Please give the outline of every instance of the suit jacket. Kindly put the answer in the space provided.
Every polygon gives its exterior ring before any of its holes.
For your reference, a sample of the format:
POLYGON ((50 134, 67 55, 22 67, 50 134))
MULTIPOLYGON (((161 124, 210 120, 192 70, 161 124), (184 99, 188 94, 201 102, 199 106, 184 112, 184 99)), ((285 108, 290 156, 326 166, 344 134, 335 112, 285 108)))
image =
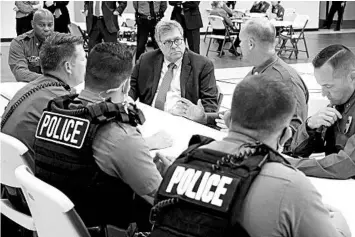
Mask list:
MULTIPOLYGON (((217 112, 217 100, 218 92, 214 72, 214 66, 211 60, 204 56, 202 56, 187 49, 186 50, 183 56, 181 70, 180 81, 181 97, 185 98, 196 104, 200 98, 206 112, 217 112)), ((131 89, 129 95, 135 100, 139 98, 140 102, 150 105, 152 104, 157 89, 161 74, 164 57, 160 49, 159 49, 142 54, 133 71, 131 77, 131 89)))
POLYGON ((43 8, 47 9, 53 13, 53 15, 55 11, 58 7, 59 8, 62 14, 55 22, 55 28, 58 23, 61 24, 66 25, 70 24, 70 18, 69 13, 67 7, 69 1, 54 1, 54 4, 48 7, 45 4, 46 1, 44 1, 43 6, 43 8))
POLYGON ((187 30, 192 30, 202 28, 203 26, 201 15, 199 9, 199 1, 188 1, 183 3, 180 1, 169 1, 169 5, 174 6, 174 8, 171 15, 171 20, 175 20, 181 24, 183 26, 185 25, 187 30), (183 10, 183 15, 182 13, 183 10))
MULTIPOLYGON (((127 1, 117 1, 118 5, 118 7, 116 7, 116 1, 102 1, 102 11, 106 28, 111 33, 113 33, 118 32, 119 28, 118 21, 118 16, 113 14, 114 11, 117 10, 121 16, 127 5, 127 1)), ((85 1, 84 5, 84 9, 88 11, 87 18, 86 16, 87 31, 89 35, 93 26, 93 12, 94 2, 92 1, 85 1)))

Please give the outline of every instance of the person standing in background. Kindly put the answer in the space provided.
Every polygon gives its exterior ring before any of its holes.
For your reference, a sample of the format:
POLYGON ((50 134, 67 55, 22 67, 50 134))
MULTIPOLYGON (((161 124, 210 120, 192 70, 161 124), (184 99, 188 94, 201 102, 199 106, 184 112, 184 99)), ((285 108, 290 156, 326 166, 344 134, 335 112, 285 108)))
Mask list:
POLYGON ((338 18, 336 28, 333 30, 338 31, 340 31, 340 28, 343 17, 344 9, 345 11, 346 1, 332 1, 332 5, 329 12, 325 23, 324 24, 323 29, 330 29, 331 26, 333 22, 333 18, 335 13, 337 12, 338 14, 338 18))
POLYGON ((53 15, 55 20, 54 29, 54 31, 64 33, 69 33, 68 26, 69 23, 70 25, 70 18, 69 13, 67 7, 69 1, 44 1, 43 8, 47 9, 52 12, 53 15))
POLYGON ((122 15, 127 5, 127 1, 84 1, 84 13, 86 17, 87 32, 89 37, 89 51, 97 44, 102 42, 102 40, 105 42, 117 42, 117 33, 119 30, 118 19, 118 15, 122 15))
POLYGON ((190 50, 198 54, 200 53, 200 30, 203 26, 201 15, 199 10, 199 6, 200 2, 198 1, 169 1, 169 4, 174 7, 171 17, 171 20, 176 20, 183 27, 184 31, 184 35, 185 41, 187 38, 188 45, 190 50))
POLYGON ((280 1, 273 1, 271 2, 272 6, 272 11, 271 9, 272 18, 273 18, 277 20, 281 20, 282 21, 284 16, 284 12, 285 12, 284 8, 281 6, 280 1))
POLYGON ((17 36, 21 35, 22 34, 31 30, 32 28, 31 22, 33 17, 33 12, 37 10, 40 6, 39 1, 15 1, 15 5, 14 9, 16 12, 16 28, 17 36))
POLYGON ((153 48, 157 50, 158 46, 154 38, 155 28, 156 24, 164 17, 164 13, 167 8, 167 1, 134 1, 133 4, 136 14, 135 12, 137 27, 137 41, 136 62, 142 53, 144 53, 149 34, 150 34, 153 44, 153 48))

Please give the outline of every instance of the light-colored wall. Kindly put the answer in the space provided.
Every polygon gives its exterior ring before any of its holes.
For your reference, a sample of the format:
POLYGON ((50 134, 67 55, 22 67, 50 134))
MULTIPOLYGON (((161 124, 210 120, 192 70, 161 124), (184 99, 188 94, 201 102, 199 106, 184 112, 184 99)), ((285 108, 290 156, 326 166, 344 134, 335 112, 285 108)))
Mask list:
MULTIPOLYGON (((16 30, 15 12, 12 10, 14 6, 14 1, 0 1, 1 22, 0 37, 3 38, 11 38, 16 37, 16 30)), ((295 8, 298 14, 306 14, 310 16, 310 20, 308 24, 307 28, 318 28, 319 12, 319 1, 285 1, 281 4, 286 8, 295 8)), ((68 6, 70 16, 73 21, 80 22, 84 22, 85 19, 81 12, 83 8, 83 1, 71 1, 68 6)), ((210 1, 202 1, 200 4, 200 9, 202 16, 205 27, 207 24, 207 14, 206 9, 210 7, 210 1)), ((345 12, 345 17, 354 18, 355 20, 355 14, 352 13, 355 12, 355 2, 347 2, 347 8, 345 12)), ((236 8, 250 9, 253 1, 237 1, 236 8)), ((127 7, 125 11, 127 13, 134 13, 132 2, 130 0, 127 7)), ((173 7, 169 6, 165 14, 165 18, 170 18, 172 8, 173 7)), ((205 31, 204 27, 201 31, 205 31)))

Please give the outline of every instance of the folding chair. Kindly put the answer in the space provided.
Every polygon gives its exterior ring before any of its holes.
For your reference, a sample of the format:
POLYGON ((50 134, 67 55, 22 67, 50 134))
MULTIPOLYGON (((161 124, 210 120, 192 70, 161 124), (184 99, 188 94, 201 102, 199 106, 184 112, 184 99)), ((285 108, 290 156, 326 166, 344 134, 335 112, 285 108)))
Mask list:
MULTIPOLYGON (((26 146, 21 142, 17 139, 13 137, 0 132, 1 150, 1 183, 14 190, 19 189, 20 185, 15 176, 15 172, 16 168, 22 165, 27 164, 21 156, 25 155, 28 150, 26 146)), ((4 199, 2 198, 0 203, 1 207, 1 213, 24 228, 31 231, 36 231, 34 221, 31 216, 22 211, 17 209, 8 199, 4 199)), ((16 193, 21 194, 20 191, 16 193)))
POLYGON ((221 90, 220 86, 217 85, 218 96, 217 99, 217 111, 219 111, 223 100, 224 95, 221 90))
POLYGON ((86 31, 82 30, 78 25, 72 22, 72 23, 69 24, 68 27, 70 34, 77 36, 81 36, 83 38, 84 42, 84 48, 85 52, 88 52, 89 48, 88 42, 89 38, 86 31))
MULTIPOLYGON (((35 177, 26 165, 22 165, 16 169, 15 174, 28 203, 32 215, 35 222, 39 237, 43 236, 60 237, 66 236, 75 237, 92 237, 82 220, 75 210, 74 205, 66 195, 54 187, 35 177)), ((102 233, 97 234, 100 236, 109 236, 122 237, 126 236, 126 231, 114 227, 112 228, 108 228, 102 233)))
POLYGON ((291 27, 289 27, 288 31, 282 32, 279 37, 283 40, 282 44, 278 53, 279 55, 284 51, 290 51, 291 53, 289 56, 290 59, 293 53, 294 51, 297 60, 298 56, 298 52, 306 52, 307 56, 309 59, 309 55, 305 37, 304 32, 305 28, 307 25, 309 20, 309 16, 307 15, 297 15, 291 27), (298 47, 298 42, 303 39, 305 50, 300 50, 298 47), (293 47, 287 47, 286 44, 289 39, 292 46, 293 47), (300 32, 295 32, 296 29, 300 29, 300 32))
MULTIPOLYGON (((205 43, 207 34, 212 33, 212 30, 211 29, 212 27, 209 21, 206 28, 205 36, 204 37, 204 41, 205 43)), ((206 9, 207 14, 209 15, 212 9, 206 9)))
POLYGON ((207 38, 210 38, 209 44, 207 50, 206 56, 208 56, 208 52, 210 51, 215 52, 219 52, 217 51, 210 50, 210 46, 212 41, 212 39, 221 40, 223 40, 222 47, 221 51, 219 53, 219 57, 223 56, 222 55, 222 51, 224 50, 224 46, 227 41, 231 42, 233 48, 235 52, 236 50, 236 49, 233 43, 234 38, 236 38, 236 35, 231 35, 230 31, 229 30, 226 26, 223 18, 219 16, 210 15, 208 18, 213 30, 225 30, 225 35, 218 35, 212 34, 207 36, 207 38))

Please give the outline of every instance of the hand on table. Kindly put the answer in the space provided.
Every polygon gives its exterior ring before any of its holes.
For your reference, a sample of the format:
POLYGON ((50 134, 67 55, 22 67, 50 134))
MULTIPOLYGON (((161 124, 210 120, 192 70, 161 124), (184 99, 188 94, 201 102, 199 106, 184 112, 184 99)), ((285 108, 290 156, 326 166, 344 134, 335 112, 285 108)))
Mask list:
POLYGON ((173 144, 173 140, 170 135, 166 132, 162 130, 145 139, 147 143, 150 150, 157 150, 167 148, 172 146, 173 144))
POLYGON ((207 122, 207 116, 204 110, 204 108, 202 104, 201 99, 198 100, 196 105, 190 101, 184 98, 180 98, 175 105, 169 112, 174 115, 181 116, 202 124, 206 124, 207 122))
POLYGON ((173 162, 175 158, 173 157, 169 157, 162 154, 158 152, 157 151, 156 155, 153 160, 158 170, 163 177, 168 168, 173 162))
POLYGON ((329 212, 331 220, 334 225, 343 235, 343 236, 350 237, 351 235, 351 233, 348 225, 344 217, 340 211, 336 208, 328 204, 324 204, 326 208, 329 212))
POLYGON ((219 127, 221 132, 228 132, 229 128, 228 125, 229 127, 230 119, 230 114, 231 116, 230 110, 226 111, 223 113, 219 113, 218 116, 220 117, 215 120, 216 121, 216 125, 219 127))
POLYGON ((308 118, 307 123, 308 127, 312 129, 316 129, 322 126, 329 127, 334 124, 337 120, 342 118, 342 116, 335 108, 329 107, 325 107, 312 116, 308 118))

